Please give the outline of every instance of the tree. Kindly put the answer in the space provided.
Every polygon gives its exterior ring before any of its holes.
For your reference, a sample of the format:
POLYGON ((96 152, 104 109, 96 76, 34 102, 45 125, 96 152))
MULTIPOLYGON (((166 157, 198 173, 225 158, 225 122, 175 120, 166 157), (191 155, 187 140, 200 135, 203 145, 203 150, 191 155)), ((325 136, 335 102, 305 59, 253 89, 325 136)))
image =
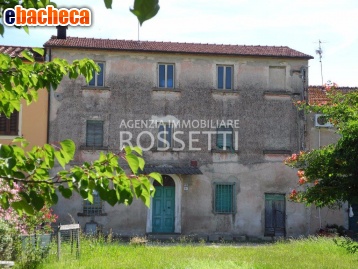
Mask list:
MULTIPOLYGON (((44 146, 37 146, 26 153, 24 149, 28 143, 24 138, 17 138, 12 142, 20 144, 0 145, 0 184, 9 186, 0 190, 0 206, 4 209, 12 208, 19 214, 25 213, 31 215, 42 209, 44 205, 52 205, 57 203, 59 194, 66 198, 72 197, 73 192, 77 192, 85 199, 93 203, 93 190, 97 191, 102 199, 111 205, 120 204, 131 204, 134 198, 140 198, 148 206, 155 189, 150 180, 162 181, 160 174, 156 173, 145 175, 140 173, 144 168, 145 163, 142 157, 142 150, 137 147, 128 147, 115 153, 101 153, 98 160, 78 166, 69 165, 75 154, 75 144, 70 140, 65 140, 56 145, 45 144, 44 146), (121 158, 128 164, 131 172, 127 174, 119 164, 121 158), (56 161, 60 164, 63 170, 51 173, 56 161)), ((55 59, 51 62, 43 63, 37 63, 30 51, 26 51, 21 54, 27 61, 4 54, 0 54, 0 113, 9 117, 14 110, 20 111, 20 103, 24 98, 28 105, 37 100, 37 93, 39 89, 55 90, 65 75, 74 80, 82 74, 88 83, 91 79, 93 71, 99 72, 99 67, 90 59, 75 60, 72 64, 62 59, 55 59)), ((134 8, 130 11, 135 14, 141 24, 155 15, 159 11, 158 0, 134 0, 134 8)), ((0 10, 20 4, 26 8, 40 8, 52 4, 49 0, 8 0, 0 3, 0 10)), ((106 7, 111 8, 112 0, 104 0, 106 7)), ((43 55, 43 49, 33 49, 33 51, 43 55)), ((4 27, 0 22, 0 34, 4 33, 4 27)))
POLYGON ((297 154, 293 154, 290 158, 286 159, 285 164, 298 170, 297 174, 299 178, 299 190, 293 189, 290 195, 291 200, 308 204, 314 204, 319 207, 336 205, 345 202, 354 203, 358 203, 358 91, 343 93, 333 87, 326 87, 326 94, 329 101, 323 104, 302 104, 298 101, 298 107, 308 112, 316 112, 323 113, 328 121, 334 125, 336 131, 340 136, 339 140, 335 143, 321 148, 312 150, 308 152, 301 152, 297 154))

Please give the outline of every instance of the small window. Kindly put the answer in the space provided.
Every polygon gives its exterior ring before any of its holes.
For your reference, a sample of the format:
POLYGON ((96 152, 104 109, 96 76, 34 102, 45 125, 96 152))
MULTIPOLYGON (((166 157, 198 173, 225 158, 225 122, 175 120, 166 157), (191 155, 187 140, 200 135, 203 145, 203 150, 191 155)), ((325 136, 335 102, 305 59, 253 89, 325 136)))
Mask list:
POLYGON ((93 72, 93 76, 90 82, 89 81, 89 86, 96 86, 103 87, 104 85, 104 74, 105 64, 102 62, 97 62, 101 70, 97 74, 94 70, 93 72))
POLYGON ((159 64, 158 67, 158 84, 159 88, 174 88, 174 64, 159 64))
POLYGON ((219 149, 226 150, 233 149, 233 128, 230 126, 226 127, 224 126, 220 126, 222 127, 217 128, 217 148, 219 149))
POLYGON ((173 126, 172 124, 164 123, 165 124, 160 124, 158 130, 158 149, 166 150, 167 149, 172 148, 172 144, 173 144, 172 140, 173 126))
POLYGON ((0 115, 0 135, 9 135, 14 136, 18 135, 18 133, 19 127, 18 129, 19 121, 19 113, 18 111, 14 111, 11 115, 10 118, 8 118, 4 115, 0 115))
POLYGON ((224 214, 230 214, 235 212, 235 184, 233 183, 215 183, 214 188, 215 186, 214 205, 214 209, 215 213, 224 214))
POLYGON ((89 120, 87 121, 86 132, 86 146, 89 147, 103 147, 103 121, 93 120, 89 120))
POLYGON ((92 216, 101 215, 103 210, 103 203, 97 191, 93 191, 93 204, 88 201, 89 200, 84 200, 83 209, 83 214, 85 215, 92 216))
POLYGON ((227 90, 232 90, 233 88, 233 66, 218 65, 217 68, 217 87, 218 89, 227 90))

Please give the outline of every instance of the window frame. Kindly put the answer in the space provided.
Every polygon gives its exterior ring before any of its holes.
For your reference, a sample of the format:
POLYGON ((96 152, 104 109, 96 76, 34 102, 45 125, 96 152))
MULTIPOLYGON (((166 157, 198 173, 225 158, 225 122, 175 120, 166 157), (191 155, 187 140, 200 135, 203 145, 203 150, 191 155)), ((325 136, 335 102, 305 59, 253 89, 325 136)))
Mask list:
POLYGON ((173 63, 158 63, 157 72, 157 82, 158 88, 165 89, 175 89, 175 64, 173 63), (173 69, 172 74, 172 86, 168 86, 168 80, 169 82, 168 75, 168 66, 172 66, 173 69), (161 86, 161 66, 164 66, 164 86, 161 86))
MULTIPOLYGON (((102 148, 104 145, 104 121, 102 120, 94 120, 90 119, 92 120, 86 120, 86 133, 85 146, 91 148, 102 148), (101 123, 101 134, 102 138, 101 143, 99 146, 96 142, 96 136, 94 133, 94 139, 93 143, 89 143, 89 124, 94 122, 99 123, 101 123)), ((93 132, 95 132, 95 130, 90 130, 93 132)))
POLYGON ((99 65, 103 65, 103 68, 100 69, 102 70, 98 73, 94 71, 93 70, 92 77, 91 81, 88 82, 88 86, 91 87, 105 87, 105 74, 106 66, 105 62, 96 61, 95 63, 99 65), (102 76, 102 85, 98 85, 98 78, 101 74, 102 76), (93 84, 92 83, 91 85, 92 81, 94 81, 93 84))
POLYGON ((1 115, 0 113, 0 121, 4 120, 5 122, 5 131, 0 131, 0 137, 14 137, 19 136, 20 128, 20 112, 16 110, 14 110, 12 114, 11 113, 10 118, 8 118, 4 115, 1 115), (11 131, 11 124, 14 119, 13 117, 15 113, 16 117, 16 131, 11 131))
POLYGON ((234 69, 234 65, 217 64, 216 69, 216 80, 217 78, 216 88, 219 90, 227 90, 229 91, 234 90, 234 69), (231 69, 230 76, 230 86, 228 89, 226 81, 227 77, 227 68, 229 68, 231 69), (222 86, 220 89, 219 81, 220 83, 219 72, 219 68, 223 68, 222 81, 222 86))
POLYGON ((174 147, 173 143, 173 139, 174 127, 173 123, 167 123, 163 122, 165 123, 159 123, 157 127, 158 128, 157 141, 157 149, 160 150, 168 150, 174 147), (160 129, 161 126, 165 126, 163 131, 164 137, 163 139, 169 142, 169 147, 164 147, 164 146, 164 142, 162 142, 159 140, 160 132, 161 132, 160 129), (167 126, 170 126, 170 137, 170 141, 167 140, 167 136, 169 136, 169 135, 166 130, 168 129, 167 126), (161 146, 161 142, 163 145, 163 146, 161 146))
POLYGON ((99 216, 103 215, 103 205, 104 205, 103 201, 100 197, 98 192, 95 189, 93 192, 93 204, 91 203, 87 200, 83 200, 82 214, 86 216, 99 216))
POLYGON ((225 126, 226 125, 222 125, 216 129, 216 147, 221 150, 233 150, 234 148, 234 130, 232 126, 231 125, 225 126), (224 135, 227 137, 230 136, 230 134, 220 134, 219 132, 222 131, 226 131, 226 129, 229 129, 231 132, 231 144, 228 146, 227 147, 228 142, 228 138, 225 142, 226 142, 225 147, 224 145, 220 146, 219 145, 219 136, 221 135, 223 136, 222 141, 223 144, 224 142, 224 135), (221 130, 222 129, 224 130, 221 130))
MULTIPOLYGON (((235 214, 236 212, 236 183, 234 182, 214 182, 213 199, 213 212, 216 214, 235 214), (223 191, 224 186, 231 186, 231 191, 230 189, 231 195, 231 204, 229 210, 223 210, 221 207, 219 210, 217 202, 218 198, 218 188, 220 188, 221 186, 222 190, 220 191, 223 191)), ((221 196, 223 197, 228 199, 228 197, 221 196)), ((220 206, 223 207, 223 205, 220 206)), ((223 195, 225 194, 220 194, 223 195)))

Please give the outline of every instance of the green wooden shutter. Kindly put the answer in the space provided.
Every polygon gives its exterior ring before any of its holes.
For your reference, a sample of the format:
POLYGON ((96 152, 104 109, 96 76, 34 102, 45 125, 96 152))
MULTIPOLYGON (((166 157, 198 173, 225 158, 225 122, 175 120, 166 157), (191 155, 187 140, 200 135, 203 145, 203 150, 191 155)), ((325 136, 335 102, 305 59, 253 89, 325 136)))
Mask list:
POLYGON ((103 145, 103 121, 89 120, 87 121, 86 136, 86 146, 91 147, 102 147, 103 145))
POLYGON ((1 115, 0 118, 0 134, 5 135, 18 135, 19 116, 19 112, 18 111, 14 111, 8 119, 5 115, 1 115))
POLYGON ((233 213, 234 211, 234 185, 232 184, 215 184, 215 212, 218 213, 233 213))

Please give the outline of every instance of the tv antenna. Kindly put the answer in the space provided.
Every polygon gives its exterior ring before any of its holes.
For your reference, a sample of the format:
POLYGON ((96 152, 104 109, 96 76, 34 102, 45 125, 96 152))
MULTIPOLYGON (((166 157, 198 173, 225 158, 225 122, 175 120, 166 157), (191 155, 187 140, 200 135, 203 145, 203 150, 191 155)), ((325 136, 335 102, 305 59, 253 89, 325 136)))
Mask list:
POLYGON ((319 48, 315 51, 317 55, 318 53, 320 61, 321 77, 321 83, 323 87, 323 71, 322 60, 322 56, 323 52, 321 44, 326 42, 322 42, 320 39, 319 42, 319 48))

